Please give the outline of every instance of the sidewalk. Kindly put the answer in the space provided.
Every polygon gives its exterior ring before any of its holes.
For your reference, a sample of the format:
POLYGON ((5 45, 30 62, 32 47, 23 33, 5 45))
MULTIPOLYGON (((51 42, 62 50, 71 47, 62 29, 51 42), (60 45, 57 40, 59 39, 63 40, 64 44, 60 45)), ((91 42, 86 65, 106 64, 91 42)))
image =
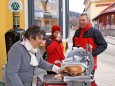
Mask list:
POLYGON ((108 44, 108 46, 106 50, 101 54, 99 55, 97 59, 98 59, 98 62, 97 67, 98 67, 95 74, 95 78, 96 82, 98 85, 99 86, 115 86, 115 64, 114 66, 115 62, 115 51, 114 53, 115 49, 115 37, 109 36, 108 36, 105 38, 108 44))
POLYGON ((98 86, 115 86, 115 68, 114 70, 115 66, 115 65, 112 64, 115 64, 115 61, 114 56, 112 56, 108 54, 102 53, 104 54, 99 55, 98 58, 98 67, 95 74, 95 79, 98 86), (113 59, 110 61, 108 60, 113 59))
POLYGON ((114 53, 115 49, 115 37, 110 36, 106 36, 105 39, 107 41, 108 45, 107 50, 105 51, 107 54, 114 55, 115 57, 115 51, 114 53))
POLYGON ((115 45, 115 37, 111 36, 107 36, 105 37, 104 37, 107 42, 107 43, 115 45))

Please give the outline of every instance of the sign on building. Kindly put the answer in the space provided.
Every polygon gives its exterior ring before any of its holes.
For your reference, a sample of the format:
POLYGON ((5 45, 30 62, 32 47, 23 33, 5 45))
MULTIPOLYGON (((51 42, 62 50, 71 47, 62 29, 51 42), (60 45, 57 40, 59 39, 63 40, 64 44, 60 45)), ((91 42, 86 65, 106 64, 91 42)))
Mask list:
POLYGON ((22 9, 22 4, 20 0, 10 0, 8 4, 8 7, 11 12, 20 12, 22 9))

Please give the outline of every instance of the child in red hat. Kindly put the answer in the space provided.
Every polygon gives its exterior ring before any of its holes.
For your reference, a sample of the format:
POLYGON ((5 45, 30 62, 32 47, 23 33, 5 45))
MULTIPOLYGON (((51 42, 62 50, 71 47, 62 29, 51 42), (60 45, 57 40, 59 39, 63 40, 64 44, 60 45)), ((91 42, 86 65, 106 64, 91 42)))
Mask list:
POLYGON ((58 25, 54 25, 52 28, 52 35, 55 31, 59 31, 60 32, 61 31, 61 27, 58 25))
MULTIPOLYGON (((51 34, 46 40, 46 44, 45 42, 46 47, 45 45, 47 56, 48 54, 46 61, 48 61, 50 63, 55 64, 60 67, 62 65, 59 63, 56 64, 55 62, 57 61, 60 62, 65 58, 64 55, 64 48, 62 43, 62 39, 60 35, 61 31, 61 27, 58 25, 54 25, 52 28, 51 34)), ((47 71, 48 74, 55 74, 55 72, 47 71)))

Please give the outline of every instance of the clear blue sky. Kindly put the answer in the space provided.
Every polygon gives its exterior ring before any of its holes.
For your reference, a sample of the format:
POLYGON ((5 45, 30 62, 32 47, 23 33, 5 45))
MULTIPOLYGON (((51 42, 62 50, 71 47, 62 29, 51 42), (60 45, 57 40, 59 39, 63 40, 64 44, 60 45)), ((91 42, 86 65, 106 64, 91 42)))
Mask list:
POLYGON ((74 11, 80 13, 82 13, 84 9, 84 5, 83 4, 84 0, 69 0, 69 9, 70 11, 74 11))

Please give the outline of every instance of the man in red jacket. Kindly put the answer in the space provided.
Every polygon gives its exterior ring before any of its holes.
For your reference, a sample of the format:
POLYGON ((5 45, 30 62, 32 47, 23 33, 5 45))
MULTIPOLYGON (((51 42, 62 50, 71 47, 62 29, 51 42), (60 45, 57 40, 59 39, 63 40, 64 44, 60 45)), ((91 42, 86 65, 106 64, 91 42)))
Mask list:
MULTIPOLYGON (((95 71, 97 68, 97 55, 98 55, 104 51, 107 47, 107 44, 100 31, 95 28, 92 27, 90 21, 90 19, 88 13, 85 12, 81 14, 79 18, 79 29, 77 29, 73 38, 73 47, 79 46, 83 48, 86 48, 86 44, 88 44, 92 45, 92 54, 94 58, 94 70, 92 72, 93 76, 95 72, 95 71)), ((92 82, 92 85, 90 86, 97 86, 96 83, 92 82)))
MULTIPOLYGON (((61 27, 58 25, 54 25, 52 28, 52 33, 51 31, 52 35, 47 38, 46 41, 46 52, 48 56, 47 57, 46 61, 47 61, 52 64, 55 64, 55 61, 60 61, 60 62, 65 58, 64 55, 64 48, 62 43, 62 39, 60 35, 61 31, 61 27)), ((50 74, 55 74, 55 72, 48 71, 47 73, 50 74)), ((60 67, 61 65, 59 64, 61 63, 57 64, 56 65, 60 67)))

